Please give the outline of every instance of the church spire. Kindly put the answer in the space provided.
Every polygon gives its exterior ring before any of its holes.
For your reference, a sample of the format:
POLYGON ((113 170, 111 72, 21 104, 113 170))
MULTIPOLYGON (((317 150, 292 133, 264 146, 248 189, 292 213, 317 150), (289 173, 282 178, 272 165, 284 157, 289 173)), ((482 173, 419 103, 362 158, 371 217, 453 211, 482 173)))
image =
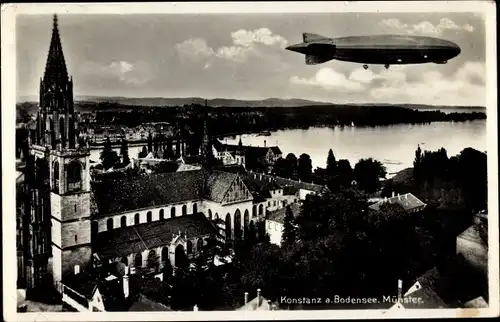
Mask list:
POLYGON ((53 20, 53 25, 52 34, 46 66, 45 70, 44 79, 45 83, 58 83, 62 82, 66 83, 68 80, 68 74, 63 52, 62 47, 58 26, 58 20, 57 15, 54 15, 53 20))

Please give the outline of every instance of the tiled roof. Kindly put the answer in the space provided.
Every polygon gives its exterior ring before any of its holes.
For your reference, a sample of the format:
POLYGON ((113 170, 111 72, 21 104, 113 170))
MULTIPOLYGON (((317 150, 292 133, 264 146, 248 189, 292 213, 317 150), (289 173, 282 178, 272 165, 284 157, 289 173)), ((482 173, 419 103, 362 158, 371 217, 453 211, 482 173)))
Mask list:
POLYGON ((274 146, 270 147, 273 153, 277 155, 281 155, 282 153, 282 152, 278 146, 274 146))
POLYGON ((486 233, 481 233, 481 227, 477 225, 471 225, 471 226, 460 234, 457 238, 464 239, 478 243, 480 243, 484 244, 488 247, 487 235, 487 229, 486 231, 483 229, 486 233))
POLYGON ((62 282, 64 285, 75 291, 81 295, 85 296, 85 298, 89 299, 93 296, 94 292, 97 287, 99 283, 98 277, 85 272, 80 273, 75 275, 73 274, 69 274, 63 277, 62 282))
POLYGON ((217 202, 221 202, 226 192, 229 188, 232 182, 237 178, 238 174, 215 170, 210 172, 202 170, 182 171, 170 173, 153 174, 145 176, 140 176, 116 179, 105 179, 98 181, 92 183, 91 202, 91 210, 93 215, 102 215, 119 212, 130 211, 138 209, 159 206, 204 198, 217 202))
POLYGON ((145 295, 140 294, 137 300, 132 304, 128 310, 129 311, 140 311, 144 312, 151 311, 172 311, 171 309, 164 305, 160 303, 151 300, 144 296, 145 295))
MULTIPOLYGON (((286 212, 287 207, 283 207, 274 211, 269 212, 266 219, 269 220, 277 222, 283 224, 286 212)), ((290 207, 294 216, 295 217, 299 215, 300 213, 301 207, 298 203, 294 203, 290 205, 290 207)))
POLYGON ((93 198, 95 203, 95 207, 100 215, 111 213, 127 211, 156 206, 171 204, 184 201, 200 199, 204 179, 202 170, 196 171, 184 171, 180 172, 166 173, 115 179, 106 179, 92 183, 93 198))
POLYGON ((265 181, 269 182, 270 180, 282 188, 288 187, 292 187, 296 189, 302 189, 312 191, 318 193, 322 192, 326 187, 324 186, 311 183, 297 181, 289 179, 258 173, 252 172, 247 174, 250 178, 254 178, 256 180, 265 181))
POLYGON ((233 181, 237 178, 238 175, 233 173, 218 171, 213 171, 208 177, 207 179, 205 195, 208 199, 217 202, 221 202, 233 181))
POLYGON ((169 244, 175 234, 179 232, 186 233, 188 238, 192 238, 199 237, 215 233, 215 228, 202 213, 194 215, 186 215, 165 220, 152 222, 133 226, 125 227, 99 233, 96 238, 95 250, 101 258, 107 258, 120 257, 169 244))
POLYGON ((408 211, 418 207, 421 207, 427 205, 424 203, 412 194, 408 193, 406 194, 392 197, 385 200, 380 201, 368 207, 373 210, 379 210, 381 205, 385 203, 395 203, 400 205, 405 209, 403 210, 408 211))

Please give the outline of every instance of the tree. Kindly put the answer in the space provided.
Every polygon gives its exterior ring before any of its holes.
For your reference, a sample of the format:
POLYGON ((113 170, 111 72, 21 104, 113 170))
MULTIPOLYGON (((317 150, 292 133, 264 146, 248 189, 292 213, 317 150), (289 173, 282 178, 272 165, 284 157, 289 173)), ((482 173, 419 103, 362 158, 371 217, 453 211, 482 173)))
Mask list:
POLYGON ((342 159, 337 162, 338 184, 342 187, 348 187, 350 186, 353 179, 353 171, 349 161, 344 159, 342 159))
POLYGON ((103 151, 102 151, 100 155, 100 159, 102 163, 104 169, 107 170, 116 165, 116 164, 119 160, 119 158, 116 152, 112 149, 110 141, 108 137, 104 145, 103 151))
POLYGON ((310 181, 312 174, 312 161, 309 155, 304 153, 300 155, 298 162, 298 173, 300 180, 308 182, 310 182, 310 181))
POLYGON ((337 163, 334 155, 332 149, 330 149, 328 154, 327 161, 327 165, 326 169, 329 175, 331 176, 335 176, 337 173, 336 174, 337 163))
POLYGON ((420 147, 420 145, 418 145, 418 147, 416 151, 415 152, 415 158, 413 164, 414 165, 413 170, 413 175, 416 182, 420 182, 420 171, 422 160, 422 151, 420 147))
POLYGON ((142 149, 141 153, 140 151, 138 157, 141 158, 145 158, 147 155, 147 150, 145 146, 142 149))
POLYGON ((122 143, 120 151, 120 154, 122 158, 122 162, 124 166, 126 166, 130 164, 130 161, 128 149, 128 145, 126 140, 123 140, 122 143))
POLYGON ((288 163, 289 168, 288 170, 289 175, 290 173, 290 177, 294 177, 295 176, 297 172, 298 160, 296 156, 292 153, 289 153, 286 157, 285 159, 288 163))
POLYGON ((153 151, 153 141, 152 134, 150 131, 149 133, 147 141, 148 139, 148 148, 147 153, 149 153, 153 151))
POLYGON ((385 168, 380 161, 369 158, 367 159, 362 159, 358 161, 354 168, 354 178, 361 189, 368 193, 372 193, 377 191, 380 187, 380 179, 385 177, 387 173, 385 168))
POLYGON ((294 215, 289 204, 286 208, 284 220, 283 230, 281 244, 284 247, 290 247, 295 244, 296 240, 296 232, 294 216, 294 215))

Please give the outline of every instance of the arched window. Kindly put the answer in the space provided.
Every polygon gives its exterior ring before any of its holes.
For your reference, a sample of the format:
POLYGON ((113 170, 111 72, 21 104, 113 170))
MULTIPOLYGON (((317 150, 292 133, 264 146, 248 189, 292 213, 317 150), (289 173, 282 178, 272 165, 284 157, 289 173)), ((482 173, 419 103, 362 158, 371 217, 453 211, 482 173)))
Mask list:
POLYGON ((165 219, 164 216, 164 211, 162 208, 159 212, 159 220, 164 220, 165 219))
POLYGON ((151 222, 152 220, 152 213, 153 212, 149 211, 147 213, 147 222, 151 222))
POLYGON ((249 214, 248 210, 245 210, 244 214, 243 223, 243 235, 246 240, 246 238, 248 233, 249 225, 249 214))
POLYGON ((72 117, 70 117, 69 120, 68 136, 69 146, 71 149, 75 147, 76 136, 75 135, 75 128, 74 121, 72 117))
POLYGON ((225 223, 225 233, 226 239, 231 239, 232 237, 231 221, 231 217, 229 213, 227 213, 225 223))
POLYGON ((137 212, 134 216, 134 224, 136 225, 140 224, 140 214, 138 213, 137 212))
POLYGON ((128 258, 125 256, 121 258, 121 263, 122 263, 127 266, 128 266, 128 258))
POLYGON ((193 250, 193 245, 191 241, 187 241, 187 254, 192 254, 193 250))
POLYGON ((109 218, 107 221, 107 229, 108 231, 113 229, 113 218, 109 218))
POLYGON ((209 216, 209 220, 212 220, 212 212, 209 208, 208 212, 209 216))
POLYGON ((169 252, 168 247, 163 247, 161 253, 161 261, 164 262, 168 261, 169 257, 168 259, 169 252))
POLYGON ((188 206, 184 205, 182 207, 182 216, 186 215, 187 213, 187 207, 188 206))
POLYGON ((122 216, 120 222, 121 220, 121 227, 126 227, 127 225, 127 220, 126 216, 122 216))
POLYGON ((59 189, 59 165, 58 161, 55 161, 53 164, 53 189, 54 191, 58 191, 59 189))
POLYGON ((137 253, 135 256, 134 266, 139 268, 142 267, 142 255, 141 253, 137 253))
POLYGON ((253 205, 252 212, 252 218, 256 217, 257 215, 257 205, 253 205))
POLYGON ((241 214, 239 209, 238 208, 235 212, 234 221, 234 229, 235 239, 241 239, 242 235, 241 218, 241 214))
POLYGON ((259 216, 262 216, 263 214, 263 206, 261 203, 259 206, 259 216))
POLYGON ((68 184, 67 187, 68 191, 77 191, 82 189, 82 167, 80 163, 76 161, 70 163, 67 169, 67 180, 68 184))
POLYGON ((215 213, 215 219, 218 220, 219 218, 219 217, 218 213, 215 213))
POLYGON ((65 128, 64 119, 61 117, 59 121, 59 123, 60 141, 63 147, 67 146, 66 145, 66 143, 65 128))
POLYGON ((203 239, 201 238, 200 237, 197 241, 196 250, 197 253, 201 253, 203 249, 203 239))
POLYGON ((192 213, 193 211, 193 214, 197 214, 198 213, 197 208, 197 204, 195 203, 194 202, 193 206, 192 210, 193 209, 192 213))
POLYGON ((176 209, 177 208, 173 207, 171 209, 171 218, 175 218, 176 216, 176 209))
POLYGON ((96 221, 92 221, 91 224, 91 233, 94 237, 98 232, 98 222, 96 221))

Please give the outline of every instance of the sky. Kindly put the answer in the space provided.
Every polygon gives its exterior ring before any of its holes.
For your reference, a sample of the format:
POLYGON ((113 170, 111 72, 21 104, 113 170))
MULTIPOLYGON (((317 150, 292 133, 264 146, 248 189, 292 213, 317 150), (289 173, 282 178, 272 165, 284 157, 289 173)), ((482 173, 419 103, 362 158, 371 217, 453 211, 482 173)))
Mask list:
MULTIPOLYGON (((75 96, 178 97, 231 98, 238 99, 296 98, 338 103, 407 103, 441 105, 486 105, 485 70, 486 41, 483 17, 473 13, 374 13, 274 14, 197 14, 175 15, 161 14, 97 15, 67 14, 59 15, 59 28, 69 73, 73 76, 75 96), (379 34, 399 34, 433 36, 456 42, 461 48, 461 54, 444 65, 431 64, 392 66, 387 70, 382 66, 373 65, 365 71, 361 64, 333 60, 319 65, 305 65, 304 55, 285 50, 286 46, 302 42, 303 31, 330 37, 357 36, 379 34)), ((52 15, 19 15, 16 24, 17 91, 18 101, 28 98, 37 100, 39 80, 43 73, 51 36, 52 15)))

